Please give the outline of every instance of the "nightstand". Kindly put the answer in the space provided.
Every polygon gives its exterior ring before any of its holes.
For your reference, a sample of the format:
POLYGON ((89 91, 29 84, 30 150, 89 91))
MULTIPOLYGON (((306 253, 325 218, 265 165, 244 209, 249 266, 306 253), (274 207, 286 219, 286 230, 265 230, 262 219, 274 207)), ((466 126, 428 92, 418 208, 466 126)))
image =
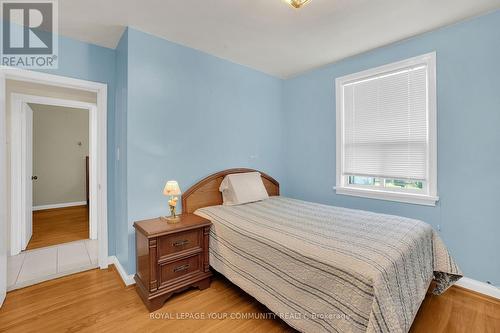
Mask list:
POLYGON ((194 214, 180 214, 180 222, 173 224, 169 224, 163 219, 159 218, 135 222, 134 226, 136 230, 136 273, 135 277, 137 291, 150 311, 154 311, 162 307, 165 301, 175 293, 182 291, 190 287, 197 287, 202 290, 210 286, 210 277, 208 245, 209 241, 210 221, 194 214))

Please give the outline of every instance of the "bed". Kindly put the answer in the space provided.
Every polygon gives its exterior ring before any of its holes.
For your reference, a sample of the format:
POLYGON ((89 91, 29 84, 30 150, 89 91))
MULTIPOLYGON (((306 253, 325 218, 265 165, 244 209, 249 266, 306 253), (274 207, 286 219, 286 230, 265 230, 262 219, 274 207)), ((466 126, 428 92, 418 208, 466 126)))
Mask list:
POLYGON ((436 281, 433 293, 440 294, 460 278, 462 274, 437 234, 427 223, 412 219, 324 205, 281 197, 278 182, 268 175, 261 173, 263 182, 270 198, 262 201, 235 206, 223 206, 219 186, 226 174, 256 171, 247 169, 230 169, 215 174, 204 179, 185 192, 182 199, 184 212, 193 212, 210 220, 213 224, 210 233, 210 266, 266 306, 291 326, 302 332, 408 332, 432 280, 436 281))

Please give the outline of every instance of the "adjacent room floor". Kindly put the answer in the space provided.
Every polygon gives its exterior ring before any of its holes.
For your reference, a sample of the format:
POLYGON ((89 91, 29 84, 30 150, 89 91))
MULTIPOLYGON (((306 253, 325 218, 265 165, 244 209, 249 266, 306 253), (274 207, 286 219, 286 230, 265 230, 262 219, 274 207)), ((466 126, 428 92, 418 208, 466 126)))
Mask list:
MULTIPOLYGON (((8 293, 4 306, 0 311, 0 331, 21 332, 42 331, 47 332, 78 331, 101 332, 146 332, 157 331, 188 332, 295 332, 281 320, 268 318, 254 319, 231 319, 231 314, 242 315, 257 315, 261 313, 269 313, 267 309, 221 276, 216 276, 210 288, 200 291, 195 289, 173 296, 162 308, 151 315, 132 286, 125 288, 118 275, 113 269, 106 270, 93 270, 50 281, 8 293), (214 316, 210 319, 190 318, 190 315, 214 316)), ((411 333, 480 332, 500 332, 500 301, 482 296, 458 287, 453 287, 441 296, 427 295, 411 329, 411 333)))
POLYGON ((33 211, 33 235, 27 247, 28 250, 85 239, 89 239, 89 225, 88 206, 77 206, 62 208, 33 211))
POLYGON ((81 240, 79 241, 66 243, 58 245, 25 251, 17 255, 8 257, 8 271, 7 290, 13 290, 70 274, 87 270, 98 267, 98 240, 81 240))

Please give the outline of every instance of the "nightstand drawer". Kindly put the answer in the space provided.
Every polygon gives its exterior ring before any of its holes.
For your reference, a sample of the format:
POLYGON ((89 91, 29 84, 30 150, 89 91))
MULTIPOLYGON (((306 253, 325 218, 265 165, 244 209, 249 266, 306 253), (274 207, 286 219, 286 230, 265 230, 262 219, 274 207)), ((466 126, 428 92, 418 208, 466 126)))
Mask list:
POLYGON ((202 269, 202 259, 200 255, 195 255, 187 258, 164 264, 160 264, 159 271, 159 276, 160 288, 163 286, 168 285, 193 273, 200 272, 202 269))
POLYGON ((160 258, 196 248, 201 249, 202 231, 201 229, 196 229, 165 236, 159 238, 158 252, 160 258))

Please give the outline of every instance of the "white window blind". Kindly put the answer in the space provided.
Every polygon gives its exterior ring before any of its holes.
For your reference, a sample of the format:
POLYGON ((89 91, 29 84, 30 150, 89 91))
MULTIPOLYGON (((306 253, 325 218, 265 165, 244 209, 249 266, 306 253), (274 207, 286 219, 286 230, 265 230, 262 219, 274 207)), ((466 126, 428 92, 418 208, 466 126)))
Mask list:
POLYGON ((348 82, 343 85, 343 174, 396 179, 419 180, 424 181, 428 179, 428 152, 429 146, 428 135, 428 69, 426 64, 407 67, 348 82))

